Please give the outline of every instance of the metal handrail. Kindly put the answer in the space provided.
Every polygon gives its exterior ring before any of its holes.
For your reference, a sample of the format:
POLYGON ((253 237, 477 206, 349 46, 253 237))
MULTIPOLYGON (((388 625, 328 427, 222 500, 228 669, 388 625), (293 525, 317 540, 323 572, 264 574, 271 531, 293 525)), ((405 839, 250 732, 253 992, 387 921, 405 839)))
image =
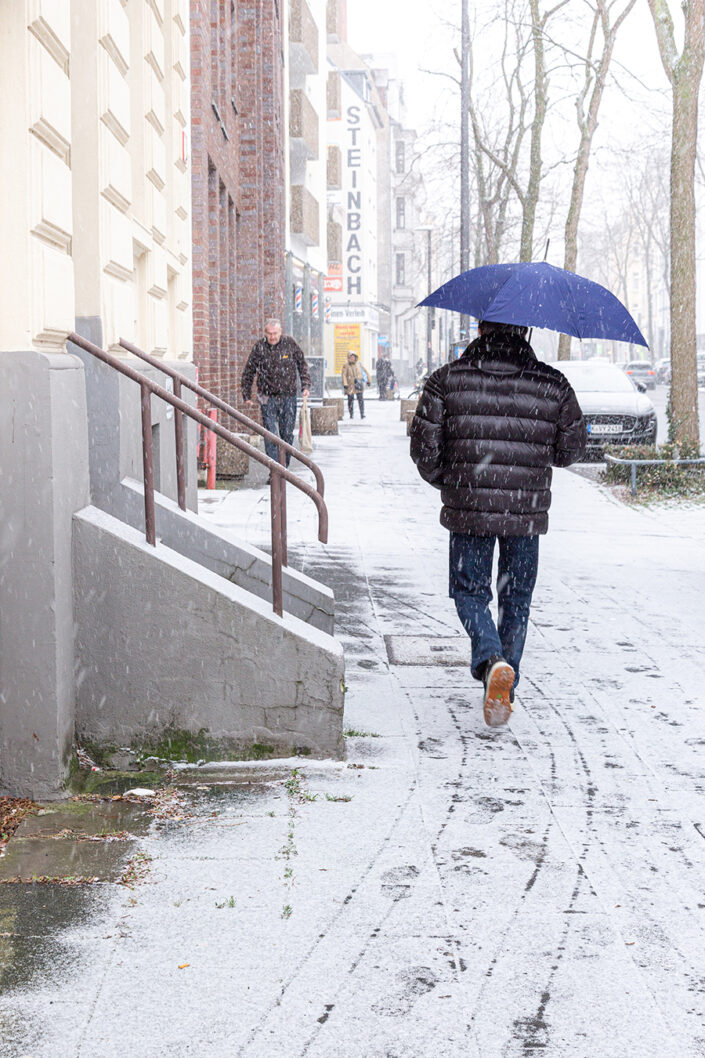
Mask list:
POLYGON ((125 339, 120 339, 119 344, 126 350, 172 378, 174 382, 187 387, 197 395, 264 438, 277 445, 279 452, 287 453, 312 471, 316 480, 317 490, 323 498, 325 484, 322 472, 316 463, 306 455, 256 421, 223 400, 168 364, 164 363, 125 339))
MULTIPOLYGON (((316 480, 317 490, 322 499, 324 495, 324 479, 321 470, 311 459, 278 436, 169 365, 165 364, 125 339, 120 339, 119 344, 125 349, 173 379, 175 396, 181 396, 181 387, 185 386, 204 400, 223 411, 252 431, 277 445, 279 463, 286 464, 286 453, 295 458, 312 471, 316 480)), ((185 483, 182 458, 179 462, 179 452, 183 453, 183 440, 180 412, 175 412, 175 418, 179 420, 176 424, 177 462, 177 494, 179 505, 185 511, 185 483)), ((286 484, 282 481, 282 565, 288 565, 286 502, 286 484)))
POLYGON ((705 464, 705 458, 681 459, 649 459, 616 457, 606 452, 605 457, 606 462, 622 465, 629 465, 631 468, 631 495, 636 496, 637 475, 636 477, 637 466, 642 465, 663 465, 667 464, 676 465, 688 465, 705 464))
MULTIPOLYGON (((318 510, 318 540, 326 544, 328 533, 328 513, 324 500, 318 492, 295 475, 279 462, 275 461, 169 391, 138 372, 124 361, 72 331, 68 336, 68 340, 138 384, 141 390, 141 402, 145 520, 145 533, 148 544, 156 547, 153 452, 151 422, 151 396, 155 395, 185 415, 268 468, 270 473, 272 562, 272 596, 274 613, 283 616, 282 558, 283 548, 282 517, 284 513, 282 502, 282 483, 287 481, 313 500, 318 510)), ((177 445, 177 466, 183 458, 183 445, 177 445)), ((178 436, 180 416, 175 415, 175 431, 178 436)))

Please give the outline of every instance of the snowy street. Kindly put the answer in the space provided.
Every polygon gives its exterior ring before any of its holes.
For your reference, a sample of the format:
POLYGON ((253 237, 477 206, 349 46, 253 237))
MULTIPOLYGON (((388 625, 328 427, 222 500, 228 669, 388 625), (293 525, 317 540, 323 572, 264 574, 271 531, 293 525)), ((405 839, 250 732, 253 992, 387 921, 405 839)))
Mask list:
MULTIPOLYGON (((439 495, 420 480, 411 462, 398 404, 368 402, 368 420, 342 421, 340 437, 317 438, 313 456, 324 468, 331 525, 329 546, 315 544, 313 507, 289 489, 290 562, 335 589, 338 629, 347 657, 347 761, 207 766, 182 776, 191 818, 154 825, 139 844, 152 859, 149 877, 132 892, 113 888, 60 892, 51 915, 36 908, 43 936, 34 959, 35 975, 0 998, 1 1058, 225 1057, 307 1058, 518 1058, 538 1050, 552 1058, 678 1058, 705 1054, 705 856, 703 679, 705 675, 705 509, 630 509, 578 474, 556 471, 550 533, 541 541, 541 565, 515 712, 507 729, 489 730, 482 719, 481 691, 468 672, 468 644, 447 594, 447 534, 438 524, 439 495)), ((268 489, 202 493, 202 512, 264 547, 269 533, 268 489)))

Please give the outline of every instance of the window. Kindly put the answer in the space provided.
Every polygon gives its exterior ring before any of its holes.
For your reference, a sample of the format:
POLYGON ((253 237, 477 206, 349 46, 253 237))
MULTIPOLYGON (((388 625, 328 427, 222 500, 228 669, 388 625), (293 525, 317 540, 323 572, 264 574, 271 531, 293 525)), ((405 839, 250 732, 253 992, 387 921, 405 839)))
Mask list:
POLYGON ((402 196, 396 199, 396 226, 399 230, 405 228, 405 200, 402 196))
POLYGON ((396 174, 402 174, 405 170, 405 144, 402 140, 396 143, 396 174))
POLYGON ((405 285, 405 257, 404 253, 396 253, 396 285, 402 286, 405 285))

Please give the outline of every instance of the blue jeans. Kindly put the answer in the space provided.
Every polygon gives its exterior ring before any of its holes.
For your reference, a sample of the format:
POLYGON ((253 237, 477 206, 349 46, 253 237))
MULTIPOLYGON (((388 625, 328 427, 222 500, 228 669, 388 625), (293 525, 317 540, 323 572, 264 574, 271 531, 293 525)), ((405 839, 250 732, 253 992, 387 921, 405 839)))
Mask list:
POLYGON ((476 679, 481 679, 485 661, 494 656, 502 656, 515 670, 515 688, 519 681, 519 668, 525 643, 532 595, 537 578, 539 543, 539 536, 499 537, 499 563, 497 584, 498 602, 498 622, 496 627, 488 606, 492 598, 491 584, 493 555, 496 537, 451 533, 449 554, 450 584, 449 594, 454 600, 459 617, 471 640, 471 672, 476 679))
MULTIPOLYGON (((278 434, 283 441, 292 444, 297 410, 297 398, 293 396, 270 396, 265 404, 261 404, 262 418, 264 427, 273 433, 278 434)), ((272 460, 279 461, 277 445, 265 439, 265 452, 272 460)), ((286 452, 286 465, 288 468, 290 461, 290 453, 286 452)))

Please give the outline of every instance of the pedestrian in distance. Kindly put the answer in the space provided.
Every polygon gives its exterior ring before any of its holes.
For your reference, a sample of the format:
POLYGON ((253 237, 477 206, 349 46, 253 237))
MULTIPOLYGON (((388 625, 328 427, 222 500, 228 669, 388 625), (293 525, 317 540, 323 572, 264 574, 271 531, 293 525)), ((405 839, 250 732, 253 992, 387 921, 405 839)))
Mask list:
POLYGON ((574 392, 563 373, 538 360, 526 339, 527 328, 500 323, 479 322, 479 335, 458 359, 437 369, 426 382, 411 428, 411 456, 422 478, 442 492, 441 524, 450 531, 449 564, 449 593, 471 642, 471 673, 484 683, 484 719, 490 727, 507 723, 512 711, 538 568, 539 537, 547 532, 551 492, 552 466, 566 467, 580 459, 587 442, 586 427, 574 392), (498 618, 496 626, 490 612, 493 552, 499 541, 498 618))
MULTIPOLYGON (((257 398, 261 407, 263 425, 271 432, 279 435, 283 441, 292 444, 297 410, 297 373, 301 384, 302 396, 308 397, 311 383, 309 370, 304 354, 294 339, 282 334, 281 322, 276 317, 266 320, 264 337, 256 342, 249 356, 243 372, 241 383, 242 396, 248 406, 253 406, 252 393, 255 376, 257 384, 257 398)), ((266 455, 278 462, 278 449, 275 443, 265 439, 266 455)), ((286 453, 286 467, 290 462, 290 453, 286 453)))
POLYGON ((376 369, 376 376, 379 398, 381 400, 393 399, 393 391, 390 395, 390 384, 393 379, 393 370, 389 359, 384 353, 378 357, 376 369))
POLYGON ((362 366, 357 355, 354 351, 349 351, 347 362, 343 366, 341 373, 343 388, 348 400, 349 417, 354 419, 354 402, 357 397, 361 419, 365 420, 364 395, 365 384, 362 366))

